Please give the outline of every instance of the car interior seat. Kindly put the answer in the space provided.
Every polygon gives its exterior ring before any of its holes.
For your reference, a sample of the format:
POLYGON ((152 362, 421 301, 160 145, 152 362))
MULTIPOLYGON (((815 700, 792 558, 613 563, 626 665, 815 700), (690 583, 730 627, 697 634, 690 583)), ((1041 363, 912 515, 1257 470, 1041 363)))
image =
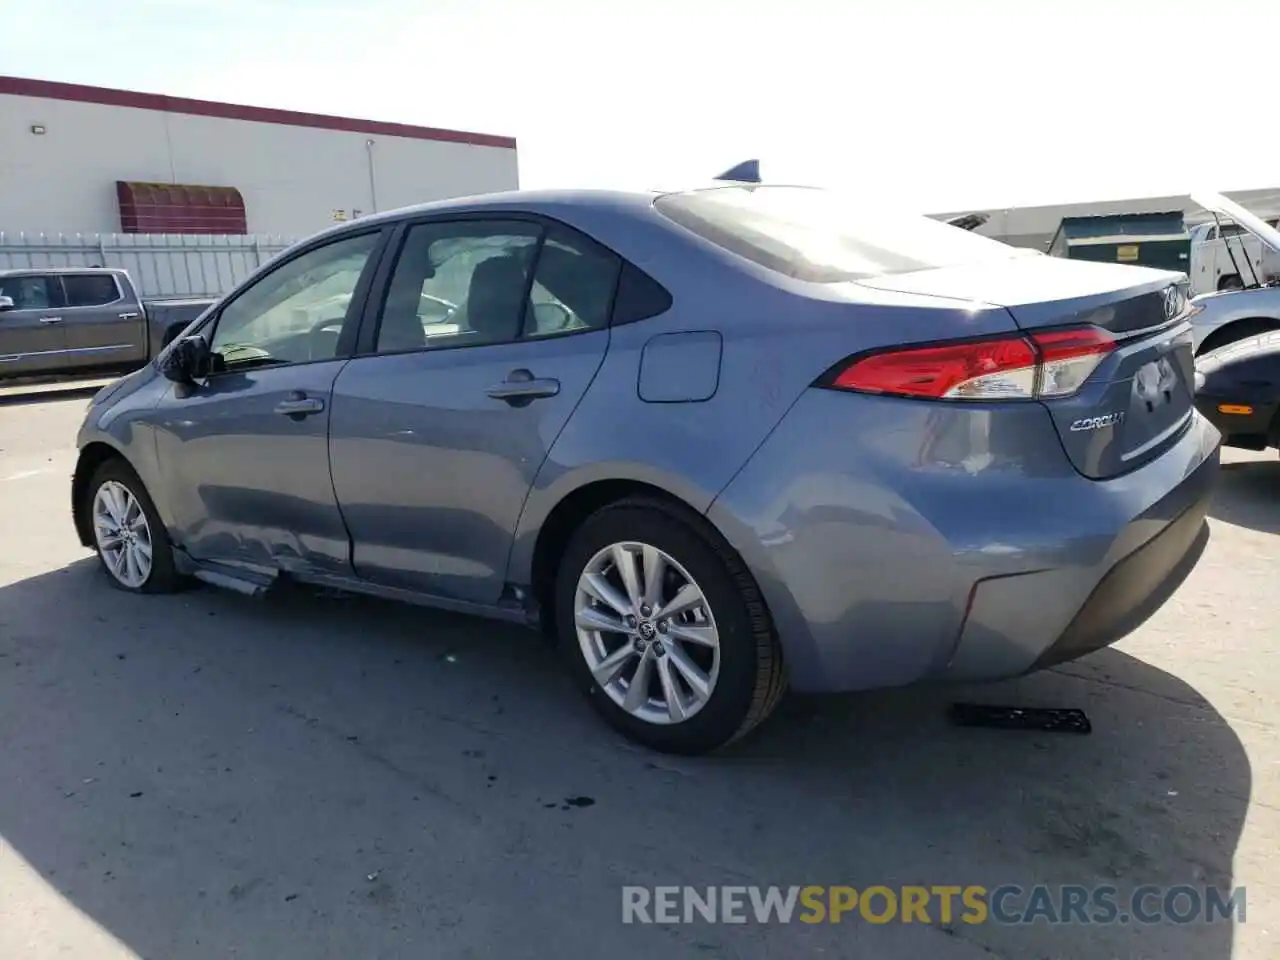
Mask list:
POLYGON ((466 317, 469 328, 488 342, 508 342, 518 338, 524 314, 527 260, 519 256, 501 255, 484 260, 476 266, 471 278, 466 306, 466 317))

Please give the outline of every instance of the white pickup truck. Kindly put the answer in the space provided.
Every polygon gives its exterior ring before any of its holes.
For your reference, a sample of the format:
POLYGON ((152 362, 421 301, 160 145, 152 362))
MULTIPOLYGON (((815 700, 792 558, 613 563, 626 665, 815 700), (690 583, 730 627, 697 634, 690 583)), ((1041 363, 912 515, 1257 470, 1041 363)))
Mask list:
MULTIPOLYGON (((1250 230, 1238 223, 1222 218, 1193 226, 1190 230, 1190 270, 1191 290, 1193 295, 1226 290, 1235 290, 1272 283, 1280 276, 1280 253, 1267 246, 1250 230)), ((1263 221, 1274 228, 1280 225, 1280 218, 1270 217, 1263 221)))
POLYGON ((1264 265, 1280 262, 1280 232, 1273 223, 1259 217, 1218 193, 1193 193, 1190 198, 1215 216, 1214 226, 1239 225, 1245 232, 1217 240, 1220 245, 1228 246, 1244 273, 1241 286, 1216 289, 1193 295, 1187 312, 1192 325, 1194 349, 1198 355, 1259 334, 1280 329, 1280 281, 1264 265), (1244 249, 1251 259, 1246 263, 1244 249))

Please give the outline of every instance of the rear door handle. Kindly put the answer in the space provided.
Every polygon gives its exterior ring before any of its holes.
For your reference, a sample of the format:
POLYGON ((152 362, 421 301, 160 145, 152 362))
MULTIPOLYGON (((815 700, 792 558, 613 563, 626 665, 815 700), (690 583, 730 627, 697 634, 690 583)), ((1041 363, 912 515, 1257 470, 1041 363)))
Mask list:
POLYGON ((488 396, 494 399, 502 400, 514 406, 524 405, 536 399, 552 397, 558 395, 560 388, 559 380, 548 378, 537 378, 527 369, 518 369, 511 372, 503 382, 491 387, 486 391, 488 396))
POLYGON ((118 318, 124 320, 136 319, 140 317, 140 313, 136 312, 123 312, 118 314, 118 318))
POLYGON ((39 318, 39 322, 43 324, 56 324, 62 322, 63 318, 56 316, 47 316, 39 318))
POLYGON ((301 391, 293 391, 286 400, 280 401, 274 408, 274 413, 295 417, 301 417, 321 412, 326 408, 323 399, 308 397, 301 391))

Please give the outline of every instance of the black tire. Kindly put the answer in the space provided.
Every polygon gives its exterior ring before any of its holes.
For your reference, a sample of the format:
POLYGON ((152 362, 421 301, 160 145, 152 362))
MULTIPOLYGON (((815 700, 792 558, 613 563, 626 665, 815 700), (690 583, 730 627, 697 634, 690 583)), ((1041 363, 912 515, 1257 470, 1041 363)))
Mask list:
POLYGON ((186 581, 178 572, 174 564, 172 544, 166 529, 144 484, 127 462, 117 457, 103 462, 95 471, 86 489, 82 510, 93 526, 93 504, 98 491, 105 482, 113 481, 124 486, 137 501, 145 515, 152 548, 152 562, 150 572, 140 586, 135 587, 124 584, 113 574, 97 543, 97 536, 94 532, 95 549, 104 572, 112 585, 126 592, 150 594, 172 593, 181 589, 186 581))
POLYGON ((696 514, 659 500, 640 498, 615 502, 588 516, 571 538, 557 574, 555 605, 556 634, 573 679, 604 719, 629 739, 662 752, 691 755, 712 751, 739 739, 767 718, 781 699, 786 687, 784 664, 771 619, 755 581, 735 552, 696 514), (580 576, 593 556, 609 545, 625 541, 641 541, 666 553, 688 571, 701 588, 714 615, 719 637, 720 671, 708 702, 688 720, 669 724, 650 723, 627 712, 596 684, 579 643, 574 617, 574 602, 580 576))

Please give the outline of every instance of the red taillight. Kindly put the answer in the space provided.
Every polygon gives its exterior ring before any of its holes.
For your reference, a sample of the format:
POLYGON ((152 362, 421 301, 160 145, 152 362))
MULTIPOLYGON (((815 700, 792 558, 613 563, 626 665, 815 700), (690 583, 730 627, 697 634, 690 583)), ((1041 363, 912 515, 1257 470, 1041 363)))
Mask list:
POLYGON ((999 400, 1065 396, 1075 392, 1116 344, 1110 335, 1100 329, 1091 327, 1038 333, 1025 337, 1012 337, 888 351, 863 357, 839 372, 829 384, 837 389, 920 398, 967 400, 999 400))
POLYGON ((1041 332, 1032 337, 1041 356, 1041 372, 1036 396, 1045 397, 1061 397, 1075 393, 1101 362, 1104 357, 1115 349, 1115 341, 1106 331, 1093 327, 1041 332))
POLYGON ((1015 338, 902 350, 877 354, 859 360, 838 375, 833 385, 840 388, 864 392, 935 398, 964 396, 973 388, 993 391, 1002 396, 1033 397, 1036 357, 1031 345, 1026 339, 1015 338))

